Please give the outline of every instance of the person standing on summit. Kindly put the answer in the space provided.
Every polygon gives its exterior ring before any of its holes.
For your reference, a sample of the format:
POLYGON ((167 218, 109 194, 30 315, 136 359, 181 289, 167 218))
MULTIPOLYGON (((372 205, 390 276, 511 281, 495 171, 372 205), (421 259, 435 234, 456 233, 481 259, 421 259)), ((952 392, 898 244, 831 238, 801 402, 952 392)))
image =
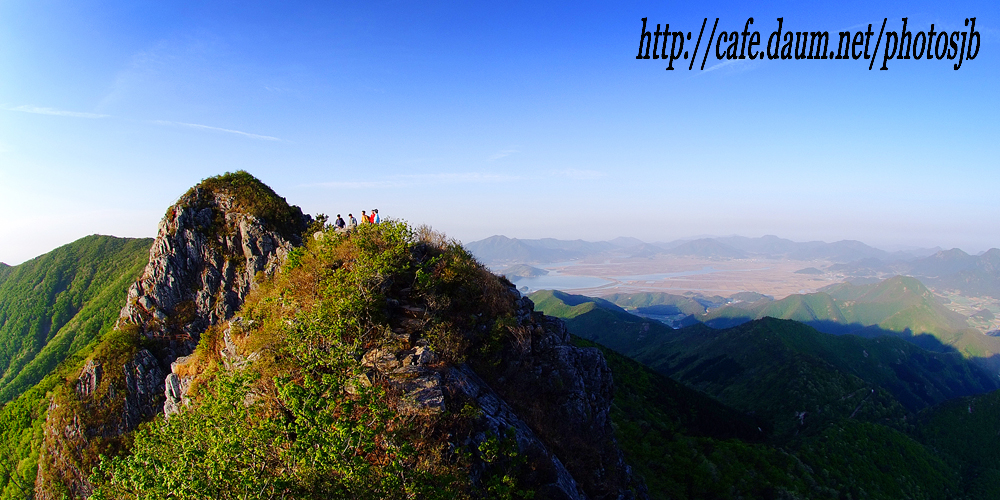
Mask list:
POLYGON ((349 218, 348 230, 352 230, 356 228, 358 224, 358 223, 357 219, 350 212, 348 216, 349 218))
POLYGON ((345 229, 346 225, 346 224, 344 220, 341 216, 342 215, 338 214, 334 224, 336 228, 336 229, 341 231, 345 229))
POLYGON ((371 223, 371 221, 365 210, 364 209, 361 213, 361 223, 362 225, 371 223))
POLYGON ((373 224, 379 224, 380 222, 380 218, 378 214, 378 209, 373 209, 372 213, 371 218, 373 224))

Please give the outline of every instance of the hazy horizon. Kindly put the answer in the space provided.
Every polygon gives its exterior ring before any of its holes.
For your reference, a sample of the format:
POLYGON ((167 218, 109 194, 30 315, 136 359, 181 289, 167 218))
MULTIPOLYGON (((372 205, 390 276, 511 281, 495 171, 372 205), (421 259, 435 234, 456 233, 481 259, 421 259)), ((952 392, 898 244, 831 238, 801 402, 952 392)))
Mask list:
MULTIPOLYGON (((980 254, 994 247, 972 250, 965 248, 941 245, 918 246, 914 245, 905 245, 885 246, 854 238, 843 238, 835 240, 788 238, 782 235, 764 234, 754 236, 733 233, 729 234, 702 234, 666 239, 644 239, 633 236, 623 235, 607 238, 570 237, 566 238, 555 238, 551 236, 539 236, 535 237, 521 236, 514 236, 507 234, 492 234, 481 238, 465 239, 458 239, 464 244, 482 240, 494 236, 502 236, 513 239, 524 240, 534 240, 546 238, 551 238, 564 241, 581 240, 589 242, 600 242, 609 241, 619 238, 633 238, 648 244, 664 244, 679 241, 687 241, 701 239, 735 237, 760 238, 766 236, 773 236, 799 243, 818 241, 826 243, 832 243, 845 240, 859 241, 872 247, 889 252, 902 251, 931 250, 939 246, 941 250, 950 250, 954 248, 958 248, 968 254, 973 255, 980 254)), ((39 253, 17 261, 11 261, 0 259, 0 263, 15 266, 42 255, 63 245, 71 243, 79 238, 74 239, 56 245, 39 253)), ((91 233, 119 237, 142 238, 154 238, 155 234, 136 236, 125 236, 107 233, 91 233)), ((455 237, 450 234, 445 234, 450 237, 455 237)))

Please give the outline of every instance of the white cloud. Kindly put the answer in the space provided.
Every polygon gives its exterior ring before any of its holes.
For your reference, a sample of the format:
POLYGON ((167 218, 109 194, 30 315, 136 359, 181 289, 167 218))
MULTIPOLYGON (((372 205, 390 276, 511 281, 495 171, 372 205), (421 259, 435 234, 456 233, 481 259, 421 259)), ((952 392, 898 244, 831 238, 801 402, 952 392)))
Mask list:
POLYGON ((216 127, 199 124, 188 123, 158 120, 151 121, 151 123, 162 125, 178 126, 222 132, 240 135, 254 139, 270 141, 282 141, 282 139, 276 137, 256 134, 235 130, 216 127))
POLYGON ((489 158, 489 161, 494 161, 505 157, 515 153, 518 153, 519 151, 515 149, 506 149, 497 152, 489 158))
POLYGON ((698 75, 725 68, 729 68, 732 73, 748 71, 757 67, 762 59, 767 56, 762 56, 754 61, 734 59, 724 61, 709 67, 704 70, 697 73, 698 75))
POLYGON ((105 118, 110 116, 105 114, 77 112, 56 109, 54 108, 47 108, 24 105, 6 109, 13 111, 17 111, 36 114, 40 114, 58 116, 64 116, 82 118, 105 118))

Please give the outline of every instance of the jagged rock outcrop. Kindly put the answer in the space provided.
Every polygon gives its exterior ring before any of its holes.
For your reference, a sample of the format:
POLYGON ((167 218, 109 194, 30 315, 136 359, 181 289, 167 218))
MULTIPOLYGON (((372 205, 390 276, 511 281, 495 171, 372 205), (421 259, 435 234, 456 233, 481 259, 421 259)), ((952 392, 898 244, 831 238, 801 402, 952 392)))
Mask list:
MULTIPOLYGON (((159 225, 157 236, 150 250, 150 260, 141 276, 129 290, 126 303, 120 314, 118 328, 135 325, 142 335, 159 343, 158 360, 162 368, 169 366, 178 358, 192 353, 204 329, 230 319, 239 308, 260 274, 271 274, 280 266, 289 251, 301 242, 300 235, 308 221, 297 207, 288 207, 284 220, 267 220, 253 205, 259 200, 247 200, 248 195, 232 185, 215 186, 211 179, 193 188, 171 207, 159 225)), ((165 377, 161 377, 150 398, 133 396, 149 406, 141 408, 143 414, 162 410, 166 386, 165 377)), ((278 197, 268 188, 250 177, 258 190, 266 190, 263 196, 278 197)), ((181 400, 183 395, 179 393, 170 398, 173 404, 181 400)), ((181 392, 180 379, 170 381, 181 392)))
POLYGON ((289 205, 264 184, 243 171, 207 179, 181 197, 160 222, 145 271, 129 291, 115 330, 137 332, 152 347, 139 349, 116 368, 97 356, 88 362, 67 401, 53 402, 60 411, 51 411, 46 422, 45 437, 35 494, 38 499, 58 498, 60 491, 68 491, 73 497, 89 495, 91 488, 83 471, 97 464, 93 452, 85 452, 95 437, 112 442, 163 410, 166 399, 174 411, 184 401, 185 383, 168 369, 174 361, 194 351, 201 334, 209 327, 228 320, 237 311, 260 276, 275 272, 299 240, 310 219, 297 207, 289 205), (168 374, 176 378, 166 385, 168 374), (101 378, 112 377, 102 385, 101 378))
MULTIPOLYGON (((504 437, 510 432, 516 442, 520 453, 524 454, 532 463, 541 465, 532 471, 533 478, 524 478, 525 482, 533 484, 537 499, 582 500, 587 498, 580 486, 562 462, 536 434, 528 424, 484 381, 467 366, 467 365, 446 370, 445 385, 451 399, 457 399, 463 396, 476 402, 481 412, 476 425, 477 431, 465 445, 470 449, 475 449, 491 436, 504 437)), ((483 474, 485 467, 482 463, 474 465, 472 477, 475 482, 483 474)))
MULTIPOLYGON (((236 193, 195 187, 172 207, 159 225, 158 234, 150 250, 150 260, 141 277, 129 290, 127 302, 120 315, 119 326, 131 324, 139 326, 146 337, 167 339, 175 349, 178 344, 192 346, 207 327, 231 318, 241 305, 259 273, 271 274, 278 268, 287 254, 300 240, 297 233, 284 234, 254 214, 241 211, 236 193)), ((299 211, 300 222, 296 225, 304 229, 305 220, 299 211)))
MULTIPOLYGON (((438 414, 446 410, 445 401, 442 388, 442 377, 438 367, 432 366, 438 361, 438 356, 424 345, 419 345, 412 349, 405 348, 397 351, 379 348, 373 349, 362 357, 362 364, 371 368, 393 388, 401 392, 400 412, 438 414)), ((359 383, 366 384, 371 382, 359 379, 359 383)))
POLYGON ((40 500, 57 500, 68 494, 70 498, 88 497, 93 489, 88 479, 96 454, 114 451, 116 438, 157 414, 155 403, 158 399, 157 389, 162 386, 165 374, 156 358, 147 349, 140 349, 126 362, 116 366, 109 364, 106 372, 105 363, 92 359, 87 362, 74 385, 74 399, 62 400, 54 398, 48 409, 34 497, 40 500), (115 382, 105 381, 110 376, 115 382))
POLYGON ((188 396, 188 392, 192 383, 193 377, 186 375, 180 373, 180 367, 190 360, 188 355, 177 359, 171 365, 171 372, 166 376, 164 395, 165 400, 163 408, 164 415, 169 418, 173 414, 177 413, 185 406, 190 405, 190 399, 188 396))
MULTIPOLYGON (((422 335, 424 309, 409 304, 398 308, 409 317, 398 321, 402 325, 395 333, 396 341, 385 347, 372 348, 362 356, 361 363, 371 370, 352 385, 369 385, 378 381, 399 392, 399 411, 412 414, 435 415, 443 413, 449 404, 456 407, 453 412, 470 405, 477 409, 478 417, 474 418, 472 424, 474 430, 461 444, 465 449, 476 450, 488 439, 513 439, 520 453, 532 464, 529 476, 520 479, 533 487, 538 499, 581 500, 588 497, 560 459, 504 399, 467 364, 456 366, 441 362, 439 356, 427 347, 427 340, 422 335)), ((479 482, 488 472, 488 463, 473 460, 471 473, 472 482, 479 482)), ((526 322, 530 320, 527 314, 521 318, 526 322)))
MULTIPOLYGON (((491 379, 491 386, 548 445, 556 455, 562 458, 567 468, 591 499, 616 499, 633 498, 637 491, 641 497, 644 487, 633 476, 615 439, 610 414, 613 395, 612 373, 600 351, 595 348, 581 348, 572 345, 569 333, 561 320, 535 312, 530 298, 516 298, 517 308, 515 314, 519 325, 512 330, 519 333, 519 342, 505 352, 500 366, 491 379)), ((512 286, 510 294, 520 297, 520 293, 512 286)))

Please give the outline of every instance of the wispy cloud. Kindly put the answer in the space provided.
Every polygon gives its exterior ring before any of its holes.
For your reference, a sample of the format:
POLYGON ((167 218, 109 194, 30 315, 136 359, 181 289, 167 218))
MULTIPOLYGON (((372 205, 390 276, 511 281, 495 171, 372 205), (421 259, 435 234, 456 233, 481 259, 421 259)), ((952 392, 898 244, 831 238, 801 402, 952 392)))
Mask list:
POLYGON ((565 177, 577 180, 592 180, 604 177, 605 173, 593 170, 585 170, 570 168, 552 172, 553 176, 565 177))
POLYGON ((477 172, 465 172, 463 173, 449 173, 402 175, 391 176, 382 180, 368 181, 339 181, 310 184, 304 185, 311 187, 344 188, 352 189, 363 188, 384 188, 405 187, 417 185, 440 184, 485 183, 495 183, 517 181, 523 178, 516 176, 477 172))
POLYGON ((500 151, 499 151, 490 157, 488 161, 494 161, 508 156, 519 152, 519 150, 513 149, 505 149, 500 151))
POLYGON ((350 189, 369 189, 410 187, 418 185, 461 184, 492 184, 531 180, 537 181, 555 177, 562 179, 585 180, 593 180, 606 177, 606 173, 593 170, 569 168, 549 171, 528 176, 499 174, 483 172, 471 172, 395 175, 376 180, 357 181, 351 180, 305 184, 301 187, 316 187, 350 189))
POLYGON ((36 114, 40 114, 58 116, 64 116, 82 118, 106 118, 110 115, 93 113, 78 112, 49 108, 23 105, 12 108, 6 108, 9 110, 36 114))
POLYGON ((727 60, 709 67, 703 71, 699 71, 697 75, 704 74, 713 71, 725 68, 729 68, 731 73, 738 73, 751 70, 757 67, 764 56, 761 57, 761 58, 755 61, 741 60, 736 59, 734 60, 727 60))
POLYGON ((177 126, 228 133, 235 134, 258 140, 275 141, 282 141, 282 139, 275 137, 250 133, 242 131, 199 124, 180 122, 157 120, 153 120, 151 123, 162 125, 177 126))

